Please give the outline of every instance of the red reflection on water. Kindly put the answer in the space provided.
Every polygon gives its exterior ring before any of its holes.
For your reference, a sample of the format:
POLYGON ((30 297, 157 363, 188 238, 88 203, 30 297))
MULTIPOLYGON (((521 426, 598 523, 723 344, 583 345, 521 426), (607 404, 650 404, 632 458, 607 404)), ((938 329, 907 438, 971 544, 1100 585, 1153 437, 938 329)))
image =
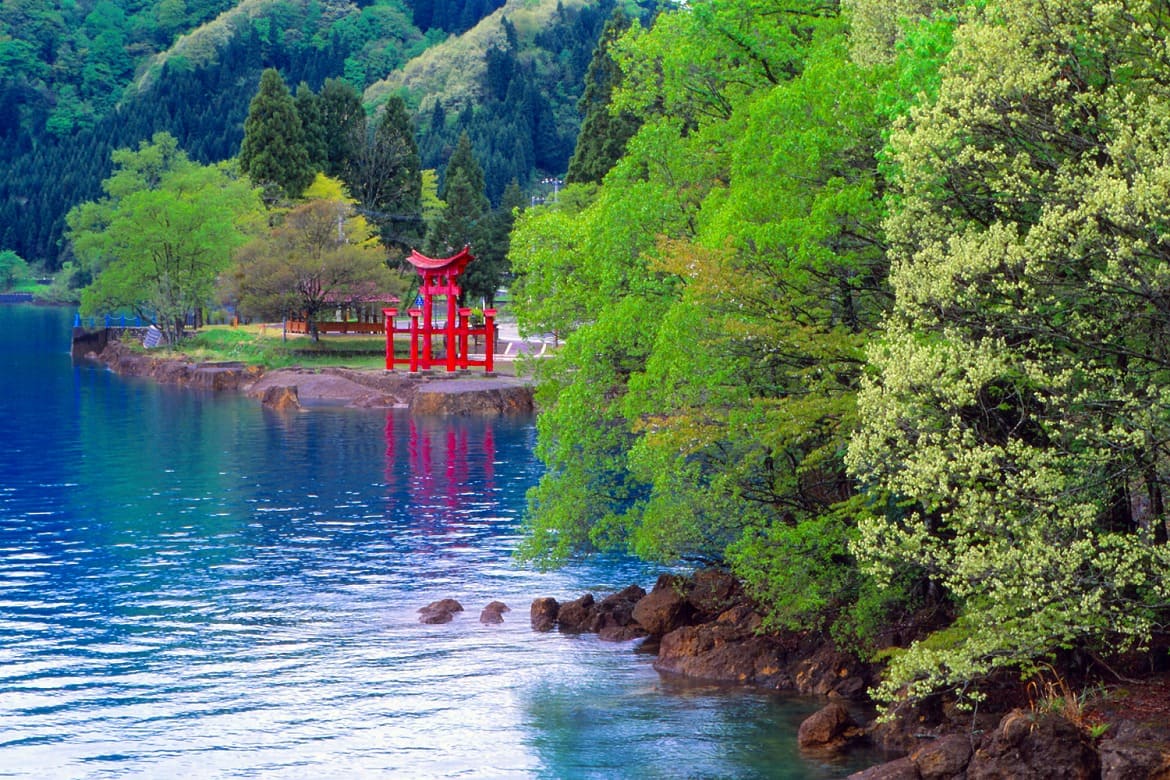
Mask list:
MULTIPOLYGON (((493 424, 490 420, 484 421, 478 438, 480 447, 473 449, 472 427, 457 421, 436 425, 430 420, 422 422, 408 417, 406 441, 406 470, 399 461, 400 453, 399 431, 402 420, 393 412, 387 412, 385 427, 385 483, 393 495, 402 470, 406 472, 410 502, 413 507, 430 508, 441 506, 451 510, 457 510, 476 502, 495 492, 495 468, 496 447, 493 424), (475 478, 482 473, 482 481, 475 478)), ((415 517, 433 523, 440 518, 415 517)))

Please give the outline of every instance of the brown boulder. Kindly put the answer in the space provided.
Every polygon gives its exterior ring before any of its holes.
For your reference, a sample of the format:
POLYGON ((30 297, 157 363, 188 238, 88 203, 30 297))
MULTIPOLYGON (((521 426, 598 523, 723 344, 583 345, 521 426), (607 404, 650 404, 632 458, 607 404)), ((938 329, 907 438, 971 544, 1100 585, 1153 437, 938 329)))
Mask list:
POLYGON ((645 590, 635 584, 603 599, 598 603, 589 629, 598 633, 601 640, 608 641, 625 641, 646 636, 647 632, 633 619, 633 611, 636 605, 646 594, 645 590))
POLYGON ((848 776, 847 780, 919 780, 920 776, 916 767, 908 756, 900 759, 875 766, 848 776))
POLYGON ((250 381, 254 380, 259 370, 251 368, 240 362, 231 361, 229 362, 207 363, 192 366, 186 381, 192 386, 215 391, 233 391, 237 390, 250 381))
POLYGON ((812 750, 834 749, 844 745, 847 740, 847 731, 857 728, 845 707, 838 702, 832 702, 804 720, 799 727, 797 737, 798 744, 801 749, 812 750))
POLYGON ((973 751, 970 737, 962 734, 952 734, 928 742, 913 752, 910 757, 923 780, 947 780, 960 776, 969 763, 973 751))
POLYGON ((261 400, 264 406, 278 411, 295 410, 301 408, 297 386, 271 386, 265 390, 261 400))
POLYGON ((479 415, 525 415, 534 412, 533 388, 524 381, 509 377, 493 377, 480 379, 449 379, 420 386, 410 401, 411 413, 418 415, 437 415, 456 416, 479 415))
POLYGON ((1124 721, 1119 726, 1115 735, 1101 742, 1099 749, 1102 780, 1170 780, 1170 747, 1152 730, 1129 721, 1124 721))
POLYGON ((820 647, 810 656, 800 661, 795 670, 796 689, 803 694, 820 695, 836 694, 849 699, 863 698, 867 687, 867 671, 855 656, 838 651, 832 646, 827 644, 820 647))
POLYGON ((556 599, 549 597, 534 599, 530 608, 530 619, 533 630, 544 632, 551 631, 556 623, 560 607, 556 599))
POLYGON ((419 609, 421 623, 428 624, 438 624, 450 622, 453 618, 454 613, 463 611, 462 605, 455 599, 448 598, 437 601, 419 609))
POLYGON ((590 631, 597 609, 593 594, 588 593, 578 599, 562 604, 557 616, 558 629, 567 633, 582 633, 590 631))
MULTIPOLYGON (((776 637, 755 635, 752 618, 738 620, 724 619, 696 626, 683 626, 662 637, 654 667, 660 671, 699 679, 791 689, 794 685, 785 663, 785 648, 776 637)), ((724 616, 732 616, 742 611, 738 608, 728 611, 724 616)))
POLYGON ((511 611, 509 607, 504 603, 499 601, 492 601, 483 609, 479 619, 482 624, 498 624, 503 622, 503 613, 511 611))
POLYGON ((713 620, 733 607, 746 603, 748 599, 739 580, 728 572, 717 569, 700 569, 693 574, 686 597, 694 612, 694 622, 704 622, 713 620))
POLYGON ((687 579, 677 575, 664 574, 660 576, 651 592, 638 601, 632 612, 632 616, 651 636, 663 636, 689 623, 694 610, 692 605, 687 600, 687 579))
POLYGON ((598 636, 602 641, 615 642, 625 642, 646 637, 648 633, 636 623, 632 623, 627 625, 613 625, 602 627, 598 632, 598 636))
POLYGON ((1045 778, 1075 780, 1086 780, 1100 776, 1100 764, 1095 750, 1085 734, 1078 726, 1055 714, 1035 713, 1022 710, 1013 710, 1004 717, 997 728, 974 753, 967 770, 967 780, 1005 780, 1023 778, 1045 778))

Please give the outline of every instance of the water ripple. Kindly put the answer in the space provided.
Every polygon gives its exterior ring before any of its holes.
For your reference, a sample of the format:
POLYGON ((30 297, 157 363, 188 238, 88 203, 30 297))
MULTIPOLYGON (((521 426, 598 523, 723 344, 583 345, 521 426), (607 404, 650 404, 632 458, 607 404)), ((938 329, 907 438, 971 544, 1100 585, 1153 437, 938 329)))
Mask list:
MULTIPOLYGON (((0 396, 0 413, 10 423, 0 463, 0 778, 306 778, 402 777, 539 778, 676 777, 681 756, 693 777, 834 777, 850 767, 813 764, 793 753, 794 722, 813 705, 731 690, 678 690, 657 676, 646 657, 590 638, 531 632, 526 606, 536 596, 567 598, 651 581, 651 572, 629 561, 603 560, 547 575, 519 568, 512 563, 525 492, 538 476, 530 421, 412 419, 399 412, 315 411, 290 417, 268 413, 252 401, 121 380, 98 366, 71 365, 64 350, 0 354, 0 372, 19 381, 0 396), (417 608, 445 596, 457 598, 468 608, 447 625, 420 625, 417 608), (478 610, 497 598, 514 607, 502 626, 481 626, 478 610)), ((28 310, 44 332, 67 333, 67 312, 28 310)), ((10 307, 0 307, 0 331, 22 327, 10 307)), ((0 342, 0 350, 26 349, 39 335, 0 342)))

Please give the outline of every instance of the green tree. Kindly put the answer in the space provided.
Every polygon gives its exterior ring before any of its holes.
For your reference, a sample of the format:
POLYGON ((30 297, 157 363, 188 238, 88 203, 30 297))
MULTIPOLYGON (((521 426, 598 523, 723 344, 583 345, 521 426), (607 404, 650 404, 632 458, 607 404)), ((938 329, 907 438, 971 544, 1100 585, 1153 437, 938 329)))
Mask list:
POLYGON ((461 171, 476 202, 485 210, 490 206, 485 192, 486 190, 483 169, 476 157, 468 134, 464 131, 460 136, 456 145, 449 159, 444 173, 443 182, 438 194, 441 199, 447 199, 450 188, 450 180, 453 174, 461 171))
POLYGON ((14 284, 27 278, 29 274, 28 264, 15 252, 11 250, 0 250, 0 289, 10 289, 14 284))
POLYGON ((290 209, 279 224, 266 235, 255 239, 239 250, 235 267, 228 280, 231 290, 230 296, 238 300, 241 311, 257 317, 303 315, 307 317, 313 339, 318 340, 317 321, 321 312, 357 302, 373 293, 404 293, 406 284, 387 269, 383 251, 364 220, 355 214, 349 202, 333 199, 314 199, 290 209))
POLYGON ((426 169, 421 172, 421 193, 420 197, 422 218, 425 229, 424 234, 429 232, 438 221, 441 216, 445 205, 438 195, 438 173, 433 169, 426 169))
POLYGON ((328 144, 322 119, 320 101, 318 97, 304 81, 298 85, 294 100, 297 114, 303 128, 305 147, 311 167, 315 170, 324 171, 327 165, 328 153, 328 144))
POLYGON ((889 161, 896 188, 886 226, 893 249, 891 280, 897 299, 882 341, 869 350, 874 373, 859 398, 860 429, 849 446, 849 465, 860 480, 886 495, 874 504, 892 508, 863 522, 856 550, 869 571, 880 580, 905 567, 919 567, 955 602, 956 623, 893 658, 882 694, 920 696, 941 689, 970 690, 995 671, 1010 666, 1028 671, 1061 649, 1083 648, 1092 653, 1139 647, 1166 621, 1170 600, 1164 486, 1170 461, 1170 394, 1166 224, 1170 224, 1167 58, 1160 5, 1143 1, 1105 8, 1077 0, 1028 0, 970 6, 958 26, 935 101, 917 106, 892 135, 889 161))
POLYGON ((345 180, 348 169, 358 149, 365 144, 367 121, 360 94, 347 80, 329 77, 324 83, 318 95, 321 126, 320 135, 325 139, 326 151, 326 160, 323 170, 328 176, 345 180))
POLYGON ((470 264, 460 280, 465 300, 472 302, 483 301, 489 306, 494 305, 496 292, 510 278, 510 265, 508 258, 511 231, 516 217, 526 200, 517 182, 513 181, 505 191, 500 206, 489 213, 481 223, 475 248, 475 261, 470 264))
POLYGON ((468 135, 464 133, 460 138, 447 166, 440 196, 444 202, 443 211, 428 233, 425 243, 427 253, 437 257, 445 257, 453 254, 469 243, 475 249, 480 240, 484 227, 481 223, 490 210, 490 204, 486 196, 483 170, 475 158, 468 135))
POLYGON ((577 106, 583 117, 574 152, 569 164, 565 179, 566 183, 600 182, 624 152, 627 141, 636 131, 640 123, 636 116, 628 111, 611 112, 612 91, 621 83, 621 72, 609 51, 616 40, 633 23, 619 8, 605 25, 586 74, 584 92, 577 106))
POLYGON ((623 71, 620 87, 614 95, 613 111, 629 111, 636 116, 668 115, 684 122, 687 127, 728 120, 740 100, 760 89, 779 84, 798 74, 807 45, 821 27, 839 25, 837 5, 805 1, 782 6, 773 0, 708 0, 657 15, 652 31, 634 25, 612 47, 613 56, 623 71))
POLYGON ((857 603, 876 599, 846 549, 855 529, 852 517, 857 487, 846 475, 842 456, 856 420, 855 395, 863 364, 863 348, 889 301, 880 218, 881 184, 874 157, 882 139, 874 104, 878 93, 876 74, 859 69, 847 60, 845 36, 837 32, 809 44, 800 76, 742 100, 731 120, 739 129, 729 148, 728 185, 704 200, 697 241, 664 245, 658 266, 681 277, 684 292, 668 310, 644 372, 631 379, 626 412, 640 434, 628 457, 632 470, 652 486, 633 537, 638 553, 668 560, 697 553, 729 562, 767 611, 770 624, 797 629, 834 627, 839 639, 857 641, 857 603))
POLYGON ((171 36, 181 30, 186 23, 188 12, 186 0, 161 0, 155 8, 156 22, 159 30, 171 36))
POLYGON ((203 307, 211 298, 216 276, 230 264, 232 250, 246 241, 246 233, 263 215, 257 192, 245 181, 232 178, 223 167, 203 166, 188 160, 170 136, 159 133, 150 144, 143 142, 137 153, 121 149, 114 159, 121 167, 105 184, 110 196, 102 202, 79 205, 67 216, 74 252, 96 275, 81 295, 82 313, 93 314, 128 309, 156 322, 171 344, 181 339, 186 315, 203 307), (130 185, 136 179, 142 186, 130 185))
POLYGON ((418 245, 424 234, 422 222, 422 179, 419 154, 413 126, 403 100, 393 95, 386 103, 373 130, 356 149, 347 167, 346 182, 370 221, 377 226, 384 244, 404 257, 410 249, 418 245))
POLYGON ((551 564, 579 553, 631 548, 649 486, 643 477, 632 472, 627 457, 638 435, 625 410, 631 378, 643 370, 662 325, 662 314, 677 295, 678 278, 653 267, 660 237, 686 239, 694 238, 694 210, 714 181, 719 159, 696 137, 683 144, 681 124, 670 119, 647 122, 631 141, 628 155, 620 161, 594 199, 583 198, 580 185, 565 189, 556 205, 526 211, 517 222, 509 251, 516 278, 513 303, 524 330, 554 331, 565 341, 553 359, 538 364, 538 400, 543 411, 538 422, 538 454, 549 469, 530 494, 524 554, 551 564))
POLYGON ((860 571, 851 548, 866 499, 843 459, 857 416, 856 396, 864 367, 865 347, 890 304, 883 213, 884 182, 878 164, 885 115, 908 103, 897 67, 863 68, 849 61, 846 23, 827 6, 710 2, 662 16, 648 32, 634 28, 613 45, 624 71, 612 105, 633 112, 643 123, 599 188, 570 186, 557 204, 524 213, 511 236, 515 306, 524 330, 553 330, 565 340, 561 350, 538 367, 540 408, 538 451, 549 470, 530 496, 524 552, 548 563, 590 550, 618 548, 660 561, 705 560, 729 565, 764 609, 767 627, 823 631, 854 647, 865 647, 888 616, 907 607, 920 571, 908 565, 880 585, 860 571))
POLYGON ((244 136, 239 155, 240 170, 265 189, 267 199, 273 202, 280 194, 289 199, 297 199, 312 180, 315 173, 306 150, 304 133, 295 103, 277 69, 269 68, 262 73, 258 91, 250 103, 248 115, 244 125, 244 136))

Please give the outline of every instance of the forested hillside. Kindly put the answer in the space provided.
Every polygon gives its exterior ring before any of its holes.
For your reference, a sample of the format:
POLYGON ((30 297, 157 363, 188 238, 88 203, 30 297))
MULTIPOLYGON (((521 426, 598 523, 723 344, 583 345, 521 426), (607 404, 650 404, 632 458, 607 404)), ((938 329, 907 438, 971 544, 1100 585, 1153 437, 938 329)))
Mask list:
MULTIPOLYGON (((449 37, 470 31, 463 58, 432 58, 431 69, 445 72, 444 84, 464 83, 464 91, 404 84, 401 90, 415 116, 425 166, 442 170, 461 132, 468 131, 486 170, 489 195, 497 201, 512 178, 522 186, 564 171, 580 124, 576 108, 589 58, 613 1, 571 3, 474 0, 464 2, 303 0, 169 1, 155 4, 124 0, 63 4, 18 0, 0 8, 0 165, 7 172, 0 184, 0 247, 53 270, 70 257, 61 239, 65 214, 72 205, 98 196, 115 148, 132 148, 158 131, 169 131, 194 160, 212 163, 238 153, 248 106, 265 67, 276 67, 293 90, 302 82, 316 92, 328 78, 344 79, 361 93, 437 45, 454 46, 458 40, 449 37), (508 14, 522 18, 541 13, 540 29, 525 26, 519 35, 508 14)), ((386 99, 386 88, 370 91, 366 107, 372 111, 386 99)))
POLYGON ((627 550, 658 561, 713 561, 732 567, 764 606, 769 627, 817 633, 889 666, 879 695, 891 703, 944 692, 972 705, 1002 682, 1055 672, 1079 679, 1119 668, 1166 669, 1170 599, 1165 490, 1170 470, 1170 91, 1166 4, 1155 0, 1102 4, 1073 0, 799 2, 705 0, 659 16, 650 30, 635 26, 611 43, 611 118, 627 117, 628 146, 600 181, 566 188, 556 204, 524 212, 512 233, 515 305, 526 328, 558 333, 564 345, 540 367, 538 452, 549 469, 529 498, 528 555, 547 564, 597 550, 627 550))

